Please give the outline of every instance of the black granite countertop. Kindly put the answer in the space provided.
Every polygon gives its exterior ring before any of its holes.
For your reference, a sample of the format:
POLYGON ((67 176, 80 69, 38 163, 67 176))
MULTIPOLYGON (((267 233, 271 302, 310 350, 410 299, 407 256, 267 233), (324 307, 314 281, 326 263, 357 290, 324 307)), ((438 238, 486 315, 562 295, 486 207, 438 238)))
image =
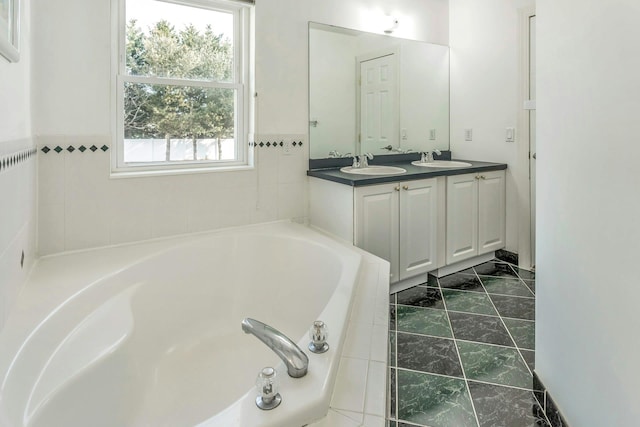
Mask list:
POLYGON ((385 165, 400 167, 406 169, 406 173, 395 175, 373 176, 349 174, 340 171, 340 167, 311 169, 306 172, 308 176, 314 177, 356 187, 384 183, 405 181, 417 179, 426 179, 434 177, 456 175, 479 172, 502 170, 507 168, 507 164, 474 161, 458 159, 453 160, 462 161, 472 164, 468 167, 444 168, 432 168, 412 165, 410 161, 387 163, 385 165))

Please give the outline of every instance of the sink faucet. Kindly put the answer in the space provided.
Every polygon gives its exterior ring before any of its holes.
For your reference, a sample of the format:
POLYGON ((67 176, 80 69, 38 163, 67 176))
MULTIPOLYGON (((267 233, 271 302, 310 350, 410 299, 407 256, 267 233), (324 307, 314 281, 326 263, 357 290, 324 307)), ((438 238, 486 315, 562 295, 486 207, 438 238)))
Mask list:
POLYGON ((365 153, 360 156, 360 168, 365 168, 369 166, 368 164, 368 160, 372 160, 374 156, 373 155, 372 153, 365 153))
POLYGON ((242 322, 242 330, 248 334, 252 334, 276 353, 286 365, 289 376, 296 378, 304 377, 307 373, 309 360, 306 354, 294 343, 286 336, 274 328, 257 320, 249 318, 245 318, 242 322))
POLYGON ((440 150, 436 149, 435 150, 422 153, 421 161, 422 163, 433 162, 434 160, 434 156, 433 158, 434 153, 438 155, 442 154, 440 150))

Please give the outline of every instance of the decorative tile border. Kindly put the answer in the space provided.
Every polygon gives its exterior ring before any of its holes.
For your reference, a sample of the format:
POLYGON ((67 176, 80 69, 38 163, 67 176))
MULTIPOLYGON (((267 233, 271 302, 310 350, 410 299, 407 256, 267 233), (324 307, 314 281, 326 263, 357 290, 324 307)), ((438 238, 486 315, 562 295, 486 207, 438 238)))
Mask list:
MULTIPOLYGON (((249 142, 249 146, 257 148, 264 148, 264 147, 268 148, 273 147, 271 148, 284 147, 284 140, 274 140, 276 141, 271 141, 249 142)), ((299 140, 297 141, 295 140, 291 142, 291 146, 295 148, 297 147, 300 148, 303 146, 303 141, 299 140)))
POLYGON ((96 152, 96 151, 100 150, 104 152, 108 151, 109 147, 107 145, 103 145, 100 147, 95 146, 97 145, 92 145, 88 147, 84 145, 81 145, 77 148, 70 144, 66 149, 58 145, 52 148, 46 145, 44 145, 40 150, 42 153, 47 154, 51 152, 54 152, 58 154, 66 150, 70 153, 72 153, 77 150, 82 153, 86 151, 96 152))
POLYGON ((17 152, 6 155, 0 156, 0 172, 3 172, 28 160, 32 157, 37 153, 37 148, 31 148, 23 150, 17 152))
POLYGON ((561 414, 549 393, 535 371, 534 370, 533 377, 534 394, 539 403, 551 424, 552 427, 569 427, 569 425, 561 414))
POLYGON ((504 261, 517 266, 518 264, 519 259, 518 254, 513 252, 502 249, 495 251, 495 257, 500 260, 504 261))

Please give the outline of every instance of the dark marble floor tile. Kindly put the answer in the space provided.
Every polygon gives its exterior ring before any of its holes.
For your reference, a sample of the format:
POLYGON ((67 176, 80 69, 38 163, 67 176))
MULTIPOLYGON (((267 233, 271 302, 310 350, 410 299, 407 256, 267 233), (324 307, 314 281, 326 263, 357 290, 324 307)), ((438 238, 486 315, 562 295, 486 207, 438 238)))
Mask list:
POLYGON ((456 273, 454 274, 439 278, 440 287, 443 289, 447 289, 464 290, 471 291, 480 292, 484 293, 484 289, 481 282, 475 274, 468 274, 456 273))
POLYGON ((527 350, 521 349, 520 351, 524 359, 530 370, 531 371, 533 372, 535 368, 535 351, 531 350, 527 350))
POLYGON ((523 281, 527 287, 531 290, 531 292, 535 294, 535 280, 529 280, 523 279, 523 281))
POLYGON ((518 278, 488 276, 479 276, 488 294, 498 294, 514 296, 533 297, 534 295, 528 287, 518 278))
POLYGON ((458 427, 477 426, 470 397, 464 380, 399 370, 398 375, 398 420, 433 427, 449 427, 454 426, 458 427))
POLYGON ((391 331, 396 330, 396 305, 392 304, 390 304, 389 313, 389 330, 391 331))
POLYGON ((497 251, 496 250, 495 257, 496 257, 498 261, 503 261, 509 263, 513 265, 518 265, 518 263, 519 257, 517 253, 513 253, 513 252, 502 249, 501 249, 497 251))
POLYGON ((446 304, 447 310, 490 315, 497 315, 489 298, 485 293, 462 291, 443 289, 442 291, 446 304))
POLYGON ((516 272, 522 279, 531 280, 535 280, 535 272, 515 267, 516 272))
POLYGON ((431 337, 397 332, 397 367, 402 368, 425 372, 458 377, 462 377, 462 370, 459 361, 454 341, 450 339, 431 337))
POLYGON ((397 304, 416 306, 444 309, 444 305, 442 299, 442 293, 437 289, 417 286, 400 292, 396 293, 397 304))
POLYGON ((396 349, 396 333, 397 332, 393 331, 389 333, 389 366, 393 367, 397 366, 396 349))
POLYGON ((397 419, 396 408, 397 410, 397 370, 392 368, 393 369, 389 369, 389 398, 390 396, 389 403, 389 418, 393 419, 397 419))
POLYGON ((492 276, 505 277, 518 277, 516 273, 509 264, 500 262, 491 262, 486 262, 477 266, 473 267, 475 271, 478 275, 492 276))
POLYGON ((513 342, 499 317, 479 315, 465 313, 449 312, 449 316, 453 330, 456 339, 494 344, 508 346, 514 346, 513 342))
POLYGON ((533 392, 538 402, 544 411, 546 403, 545 398, 546 391, 543 385, 540 381, 535 372, 533 374, 533 392))
POLYGON ((422 283, 418 286, 429 287, 431 287, 438 288, 439 286, 437 277, 430 274, 429 273, 427 282, 422 283))
POLYGON ((522 427, 549 426, 542 409, 536 400, 532 392, 513 388, 479 383, 469 381, 469 388, 481 427, 522 427))
POLYGON ((397 330, 400 331, 434 336, 451 338, 452 334, 446 311, 442 310, 422 307, 406 306, 397 306, 396 312, 397 318, 397 330))
POLYGON ((497 384, 532 389, 532 376, 520 355, 517 349, 477 343, 457 341, 458 348, 467 379, 497 384))
POLYGON ((567 422, 561 414, 551 396, 547 392, 546 397, 546 406, 545 411, 547 416, 553 427, 564 427, 568 426, 567 422))
POLYGON ((499 313, 503 317, 532 320, 535 320, 535 298, 529 298, 517 297, 498 295, 489 295, 499 313))
POLYGON ((506 326, 518 347, 524 349, 535 350, 535 322, 527 320, 503 318, 503 320, 506 326))

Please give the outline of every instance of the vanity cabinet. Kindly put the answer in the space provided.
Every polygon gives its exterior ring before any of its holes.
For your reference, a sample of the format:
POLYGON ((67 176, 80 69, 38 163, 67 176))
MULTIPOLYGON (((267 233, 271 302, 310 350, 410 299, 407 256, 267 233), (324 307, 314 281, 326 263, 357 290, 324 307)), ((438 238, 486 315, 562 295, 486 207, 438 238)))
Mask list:
MULTIPOLYGON (((445 230, 439 230, 438 215, 439 207, 442 203, 443 189, 439 189, 439 182, 438 178, 417 180, 361 187, 356 187, 354 193, 355 208, 354 225, 354 244, 363 249, 389 261, 391 265, 391 282, 397 282, 438 268, 438 237, 445 230)), ((444 187, 444 182, 440 182, 440 186, 444 187)))
POLYGON ((498 171, 482 172, 451 176, 447 177, 446 238, 446 263, 451 264, 500 249, 505 246, 506 231, 505 224, 505 214, 506 210, 505 201, 505 171, 498 171))
POLYGON ((390 262, 391 266, 390 282, 394 283, 432 271, 444 265, 445 199, 446 181, 445 176, 427 179, 414 180, 355 187, 346 186, 319 179, 310 179, 310 221, 313 226, 318 227, 390 262))

